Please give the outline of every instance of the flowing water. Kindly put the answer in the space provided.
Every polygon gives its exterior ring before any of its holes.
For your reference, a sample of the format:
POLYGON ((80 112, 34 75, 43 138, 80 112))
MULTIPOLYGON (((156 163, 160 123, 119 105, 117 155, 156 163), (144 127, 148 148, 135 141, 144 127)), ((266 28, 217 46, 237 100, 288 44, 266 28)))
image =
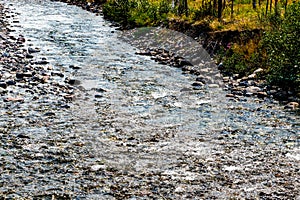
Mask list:
MULTIPOLYGON (((26 45, 40 48, 40 52, 36 54, 36 60, 45 57, 56 71, 63 72, 68 78, 77 80, 77 95, 68 111, 57 110, 56 116, 50 120, 49 124, 19 128, 13 132, 30 133, 33 139, 25 149, 34 156, 18 160, 22 170, 9 174, 16 183, 11 188, 12 192, 8 193, 9 183, 3 191, 15 197, 48 197, 59 196, 65 198, 107 199, 112 198, 197 198, 257 197, 262 194, 254 191, 269 192, 268 187, 260 183, 273 177, 272 172, 274 163, 282 162, 291 167, 292 178, 288 183, 299 187, 299 167, 299 116, 282 110, 281 106, 269 100, 247 98, 239 102, 230 101, 221 87, 204 87, 196 90, 192 85, 196 76, 182 73, 181 69, 159 64, 147 57, 136 55, 136 49, 119 38, 121 33, 102 17, 85 11, 78 7, 52 1, 19 0, 17 1, 1 1, 18 15, 13 19, 20 21, 13 26, 15 35, 22 34, 27 39, 26 45), (234 181, 249 178, 246 172, 259 170, 262 175, 249 173, 257 179, 240 183, 234 181), (266 154, 277 159, 265 168, 263 160, 266 154), (230 185, 225 185, 227 177, 231 181, 230 185), (54 151, 56 160, 50 158, 54 151)), ((280 191, 275 183, 275 190, 280 191)))

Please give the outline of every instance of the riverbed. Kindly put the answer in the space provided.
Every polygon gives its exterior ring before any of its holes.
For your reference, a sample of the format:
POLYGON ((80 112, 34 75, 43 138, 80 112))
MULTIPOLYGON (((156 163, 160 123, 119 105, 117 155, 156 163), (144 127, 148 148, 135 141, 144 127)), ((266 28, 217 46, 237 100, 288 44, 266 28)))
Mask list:
POLYGON ((42 60, 48 60, 43 67, 51 70, 51 79, 62 88, 51 92, 41 92, 43 87, 52 87, 43 83, 39 85, 38 93, 20 90, 20 86, 8 86, 8 94, 14 94, 23 101, 7 101, 7 94, 1 96, 1 144, 0 149, 1 165, 0 196, 15 199, 43 198, 48 199, 214 199, 256 199, 295 199, 300 198, 300 150, 299 146, 300 132, 300 116, 291 111, 286 111, 277 101, 267 98, 245 97, 237 102, 225 97, 227 92, 220 86, 210 87, 206 85, 195 88, 193 84, 198 76, 182 73, 181 69, 166 65, 159 64, 148 57, 136 54, 138 49, 120 38, 121 33, 101 16, 85 11, 78 7, 58 2, 30 0, 18 1, 1 1, 7 11, 6 21, 10 24, 11 35, 17 38, 21 34, 26 40, 22 48, 32 48, 40 50, 34 56, 32 65, 40 65, 42 60), (38 100, 33 101, 35 95, 38 100))

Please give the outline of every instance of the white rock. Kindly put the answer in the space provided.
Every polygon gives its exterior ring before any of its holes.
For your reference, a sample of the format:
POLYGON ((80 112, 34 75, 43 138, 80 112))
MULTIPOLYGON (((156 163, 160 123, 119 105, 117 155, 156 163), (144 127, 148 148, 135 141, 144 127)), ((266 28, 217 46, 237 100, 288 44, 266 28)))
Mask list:
POLYGON ((252 73, 255 74, 260 73, 264 71, 262 68, 259 68, 252 73))
POLYGON ((254 79, 258 76, 254 73, 250 75, 247 77, 250 79, 254 79))
POLYGON ((185 192, 185 188, 184 188, 181 186, 180 186, 175 189, 175 193, 181 193, 185 192))
POLYGON ((223 169, 223 170, 228 171, 238 171, 243 169, 241 167, 231 166, 225 166, 223 169))
POLYGON ((91 166, 91 171, 97 171, 101 169, 105 169, 106 168, 105 165, 95 165, 91 166))
POLYGON ((261 90, 261 88, 254 86, 249 86, 251 87, 247 87, 246 90, 247 93, 255 93, 253 94, 260 92, 261 90))

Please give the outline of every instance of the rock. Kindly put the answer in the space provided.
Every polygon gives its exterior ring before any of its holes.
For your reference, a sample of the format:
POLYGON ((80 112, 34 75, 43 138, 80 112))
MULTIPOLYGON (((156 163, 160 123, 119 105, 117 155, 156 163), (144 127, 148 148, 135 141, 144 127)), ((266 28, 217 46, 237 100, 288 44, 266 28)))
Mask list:
POLYGON ((226 94, 226 97, 234 98, 236 96, 233 94, 226 94))
POLYGON ((299 103, 297 102, 290 102, 283 108, 287 109, 291 109, 294 110, 298 108, 299 107, 299 103))
POLYGON ((51 76, 58 76, 63 78, 64 76, 64 74, 59 71, 53 71, 55 72, 51 72, 51 76))
POLYGON ((254 74, 249 75, 248 78, 249 79, 253 79, 257 78, 257 75, 253 73, 254 74))
POLYGON ((187 190, 183 187, 180 186, 178 187, 173 191, 176 193, 182 193, 186 191, 187 190))
POLYGON ((7 93, 7 90, 1 87, 0 88, 0 94, 4 94, 7 93))
POLYGON ((79 80, 71 79, 66 79, 65 82, 71 85, 80 85, 80 81, 79 80))
POLYGON ((248 81, 241 81, 240 83, 239 81, 239 86, 248 87, 249 85, 248 81))
POLYGON ((211 88, 219 88, 219 85, 217 84, 209 84, 208 87, 211 88))
POLYGON ((218 70, 224 70, 225 68, 222 62, 218 64, 218 70))
POLYGON ((24 72, 23 75, 25 77, 31 77, 36 73, 32 72, 24 72))
POLYGON ((101 94, 95 94, 95 96, 93 97, 98 98, 102 98, 104 96, 101 94))
POLYGON ((234 80, 236 80, 241 76, 238 74, 233 74, 233 76, 232 76, 234 80))
POLYGON ((195 82, 191 85, 194 86, 203 86, 206 85, 202 82, 195 82))
POLYGON ((141 50, 134 53, 138 55, 143 55, 150 56, 151 55, 149 50, 141 50))
POLYGON ((179 60, 179 65, 182 66, 192 66, 194 65, 190 62, 186 60, 181 60, 180 62, 179 60))
POLYGON ((16 40, 20 43, 24 43, 26 41, 24 37, 22 36, 21 36, 16 40))
POLYGON ((49 62, 45 60, 41 60, 39 61, 35 61, 34 64, 39 65, 44 65, 49 64, 49 62))
POLYGON ((106 169, 106 166, 105 165, 101 165, 95 164, 97 165, 92 165, 91 167, 91 171, 98 171, 102 169, 106 169))
POLYGON ((64 95, 64 99, 69 100, 67 101, 71 101, 74 100, 75 96, 73 95, 71 95, 67 94, 69 95, 64 95))
POLYGON ((244 96, 249 97, 253 96, 254 94, 250 92, 246 92, 244 95, 244 96))
POLYGON ((202 82, 204 85, 206 82, 206 81, 205 77, 201 75, 200 77, 199 75, 196 79, 197 82, 202 82))
POLYGON ((33 72, 17 72, 16 74, 16 78, 19 79, 21 79, 25 77, 32 77, 33 76, 33 72))
POLYGON ((5 82, 7 83, 5 84, 10 85, 16 85, 16 82, 13 80, 9 80, 5 82))
POLYGON ((106 92, 108 91, 102 88, 96 88, 98 89, 94 89, 98 92, 106 92))
POLYGON ((16 78, 18 79, 22 79, 24 77, 23 73, 18 72, 17 74, 16 72, 16 78))
POLYGON ((30 59, 34 57, 34 56, 28 53, 28 54, 25 55, 26 58, 30 59))
POLYGON ((72 69, 76 70, 81 69, 80 67, 72 65, 68 66, 72 69))
POLYGON ((30 47, 29 46, 28 50, 27 50, 29 54, 40 52, 40 50, 36 48, 35 49, 30 47))
POLYGON ((247 92, 245 93, 254 93, 255 94, 261 91, 261 88, 254 86, 251 86, 247 87, 245 91, 247 92))
POLYGON ((265 92, 257 92, 256 94, 258 98, 264 98, 268 96, 269 95, 265 92))
POLYGON ((226 76, 228 77, 223 77, 223 82, 229 82, 230 81, 230 77, 226 76))
POLYGON ((57 115, 53 112, 47 112, 43 115, 46 116, 54 116, 57 115))
POLYGON ((6 87, 7 89, 7 83, 5 82, 0 82, 0 87, 5 89, 6 87))
POLYGON ((252 73, 255 74, 260 73, 264 71, 264 69, 260 68, 259 68, 252 73))
POLYGON ((22 102, 25 100, 23 98, 19 97, 8 97, 3 101, 8 102, 22 102))

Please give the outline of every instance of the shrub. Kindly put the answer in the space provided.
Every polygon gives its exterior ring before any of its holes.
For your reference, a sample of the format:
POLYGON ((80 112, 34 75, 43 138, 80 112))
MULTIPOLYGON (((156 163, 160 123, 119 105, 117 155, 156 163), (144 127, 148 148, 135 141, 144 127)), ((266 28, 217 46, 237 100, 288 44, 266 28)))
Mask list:
POLYGON ((223 48, 223 56, 225 71, 233 73, 238 73, 241 75, 246 75, 252 72, 259 67, 264 68, 267 73, 266 78, 268 80, 269 84, 278 86, 284 89, 293 90, 300 93, 300 16, 300 2, 294 2, 288 7, 284 16, 273 14, 269 16, 270 29, 253 41, 250 40, 246 43, 240 42, 229 49, 223 48))
POLYGON ((103 13, 106 18, 114 21, 119 23, 123 26, 154 26, 159 24, 167 20, 168 13, 170 12, 171 8, 168 2, 164 0, 164 1, 153 2, 142 0, 110 0, 104 5, 103 9, 103 13))
POLYGON ((289 89, 300 90, 300 49, 300 2, 295 2, 288 7, 286 12, 283 18, 275 20, 280 23, 270 31, 266 32, 263 37, 262 42, 262 49, 266 56, 266 64, 269 70, 269 74, 268 79, 270 84, 277 85, 284 88, 289 89))

